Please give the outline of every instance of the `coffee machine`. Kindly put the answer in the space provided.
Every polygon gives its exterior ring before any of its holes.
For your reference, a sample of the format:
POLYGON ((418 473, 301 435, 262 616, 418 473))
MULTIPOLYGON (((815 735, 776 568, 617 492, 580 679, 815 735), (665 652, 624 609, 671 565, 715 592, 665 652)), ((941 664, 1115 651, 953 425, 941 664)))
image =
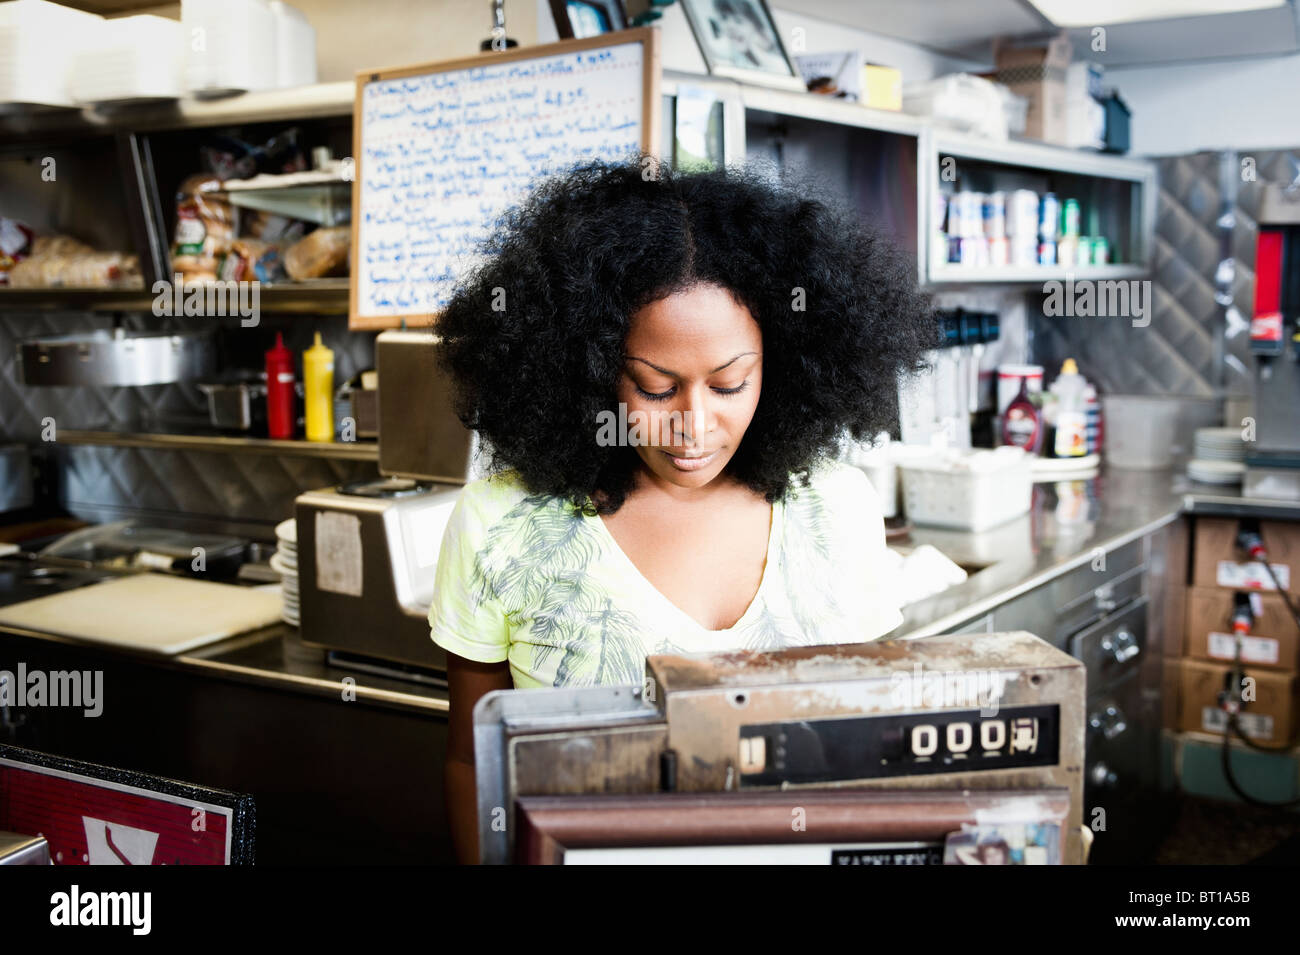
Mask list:
POLYGON ((302 643, 329 650, 332 664, 436 680, 445 670, 445 652, 431 641, 427 619, 442 534, 464 484, 478 476, 476 436, 462 425, 454 412, 450 383, 437 366, 438 338, 429 331, 394 330, 381 333, 376 340, 379 418, 379 479, 308 491, 295 499, 302 643))
POLYGON ((1300 501, 1300 189, 1293 194, 1271 183, 1260 212, 1257 242, 1255 299, 1251 328, 1251 349, 1255 358, 1255 440, 1248 442, 1243 490, 1246 496, 1300 501))

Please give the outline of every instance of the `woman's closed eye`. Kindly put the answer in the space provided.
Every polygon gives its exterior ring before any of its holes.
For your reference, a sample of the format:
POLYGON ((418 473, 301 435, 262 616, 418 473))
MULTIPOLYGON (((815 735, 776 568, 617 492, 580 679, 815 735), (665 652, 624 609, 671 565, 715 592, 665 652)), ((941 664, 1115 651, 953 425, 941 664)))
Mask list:
MULTIPOLYGON (((656 393, 650 392, 636 385, 636 391, 642 397, 651 401, 665 401, 671 398, 675 392, 676 388, 671 388, 663 392, 656 393)), ((737 386, 729 388, 714 387, 713 391, 718 394, 728 396, 739 394, 747 388, 749 384, 748 378, 737 386)))

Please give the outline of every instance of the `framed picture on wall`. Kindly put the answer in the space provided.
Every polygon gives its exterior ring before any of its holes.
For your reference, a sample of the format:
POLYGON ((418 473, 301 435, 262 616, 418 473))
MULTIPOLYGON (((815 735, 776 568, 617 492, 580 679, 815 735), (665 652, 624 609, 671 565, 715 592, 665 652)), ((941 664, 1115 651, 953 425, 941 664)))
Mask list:
POLYGON ((627 28, 627 19, 620 0, 549 0, 559 37, 563 39, 581 39, 627 28))
POLYGON ((764 0, 680 0, 710 73, 744 81, 794 90, 804 91, 806 87, 787 55, 771 13, 764 0))

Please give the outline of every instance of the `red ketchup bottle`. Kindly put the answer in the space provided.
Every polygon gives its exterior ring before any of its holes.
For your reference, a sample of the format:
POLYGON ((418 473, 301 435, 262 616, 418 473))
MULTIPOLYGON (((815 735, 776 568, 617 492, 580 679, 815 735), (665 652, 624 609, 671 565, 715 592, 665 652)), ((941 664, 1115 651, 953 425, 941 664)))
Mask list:
POLYGON ((268 436, 272 439, 290 439, 294 436, 295 382, 293 353, 284 346, 281 333, 277 332, 274 347, 265 353, 268 436))

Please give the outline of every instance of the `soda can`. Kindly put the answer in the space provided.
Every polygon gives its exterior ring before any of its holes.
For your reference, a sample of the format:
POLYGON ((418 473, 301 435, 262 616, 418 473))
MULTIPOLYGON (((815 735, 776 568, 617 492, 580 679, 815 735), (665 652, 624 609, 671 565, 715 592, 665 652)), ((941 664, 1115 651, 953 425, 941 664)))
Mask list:
POLYGON ((1038 263, 1041 265, 1055 265, 1057 261, 1057 247, 1055 241, 1049 241, 1045 240, 1039 244, 1038 251, 1038 263))
POLYGON ((1093 259, 1095 238, 1089 237, 1080 237, 1078 240, 1078 245, 1076 253, 1076 259, 1074 264, 1078 266, 1087 266, 1092 264, 1093 259))
POLYGON ((995 192, 987 195, 984 200, 983 207, 983 232, 989 238, 1003 238, 1006 234, 1006 195, 1002 192, 995 192))
POLYGON ((1006 219, 1007 234, 1012 237, 1030 237, 1037 241, 1037 221, 1039 209, 1039 199, 1036 193, 1030 190, 1015 190, 1010 196, 1006 219))
POLYGON ((991 238, 988 240, 989 246, 989 264, 995 267, 1006 266, 1010 264, 1010 257, 1009 240, 1004 236, 991 238))
POLYGON ((1078 200, 1074 199, 1068 199, 1064 202, 1062 217, 1062 235, 1077 237, 1080 232, 1080 226, 1081 212, 1078 200))
MULTIPOLYGON (((1060 204, 1054 193, 1046 193, 1042 198, 1039 209, 1038 228, 1040 240, 1054 244, 1058 235, 1057 231, 1060 218, 1060 204)), ((1055 253, 1053 248, 1053 262, 1055 253)))
POLYGON ((1104 265, 1109 263, 1109 247, 1107 239, 1102 236, 1094 237, 1093 246, 1092 264, 1097 265, 1104 265))

